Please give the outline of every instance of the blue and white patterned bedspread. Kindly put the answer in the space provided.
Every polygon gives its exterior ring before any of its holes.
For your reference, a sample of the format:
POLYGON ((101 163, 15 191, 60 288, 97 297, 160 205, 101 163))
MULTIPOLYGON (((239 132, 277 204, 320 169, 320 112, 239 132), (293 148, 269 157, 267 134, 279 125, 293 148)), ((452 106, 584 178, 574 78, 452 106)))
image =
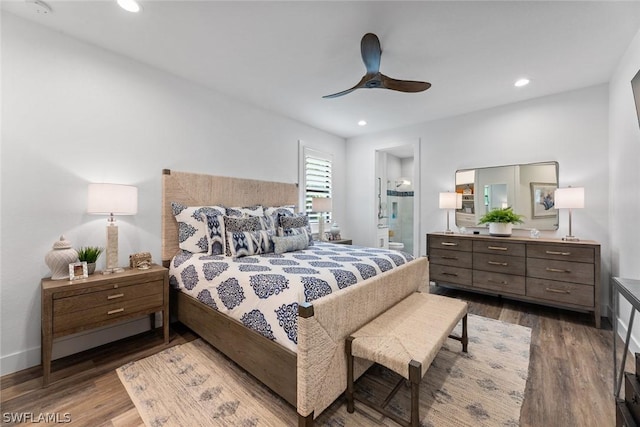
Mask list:
POLYGON ((311 301, 377 275, 413 260, 413 256, 403 252, 383 249, 315 242, 308 249, 278 255, 273 253, 238 258, 182 252, 175 256, 170 265, 170 284, 211 307, 236 319, 248 327, 294 351, 297 345, 297 319, 298 301, 311 301))

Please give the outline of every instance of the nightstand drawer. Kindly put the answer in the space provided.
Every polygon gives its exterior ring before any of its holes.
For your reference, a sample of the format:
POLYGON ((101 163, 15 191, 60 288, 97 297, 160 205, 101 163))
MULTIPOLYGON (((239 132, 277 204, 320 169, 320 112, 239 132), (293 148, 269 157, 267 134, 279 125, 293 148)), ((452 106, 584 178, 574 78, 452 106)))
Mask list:
POLYGON ((526 278, 526 296, 547 300, 551 302, 560 302, 583 306, 590 308, 594 307, 594 288, 593 286, 547 280, 542 279, 526 278))
POLYGON ((525 258, 521 257, 498 255, 496 254, 474 253, 473 258, 473 266, 474 270, 489 271, 508 274, 514 274, 524 276, 526 271, 525 264, 525 258))
POLYGON ((133 285, 120 287, 57 299, 53 300, 53 308, 54 316, 59 316, 96 307, 108 305, 116 303, 123 303, 134 299, 154 296, 157 295, 163 296, 163 281, 159 280, 138 285, 133 285))
POLYGON ((54 337, 69 330, 76 332, 86 329, 92 329, 101 325, 110 323, 119 318, 132 317, 150 313, 153 308, 160 312, 163 308, 163 293, 156 293, 152 295, 146 295, 140 298, 132 298, 95 307, 91 307, 84 310, 65 314, 58 314, 54 317, 53 326, 53 333, 54 337))
POLYGON ((531 258, 527 258, 527 276, 532 277, 553 280, 578 283, 588 285, 594 285, 594 265, 575 262, 559 261, 531 258))
POLYGON ((452 266, 464 268, 472 268, 472 253, 470 252, 454 251, 438 249, 431 249, 429 256, 429 263, 452 266))

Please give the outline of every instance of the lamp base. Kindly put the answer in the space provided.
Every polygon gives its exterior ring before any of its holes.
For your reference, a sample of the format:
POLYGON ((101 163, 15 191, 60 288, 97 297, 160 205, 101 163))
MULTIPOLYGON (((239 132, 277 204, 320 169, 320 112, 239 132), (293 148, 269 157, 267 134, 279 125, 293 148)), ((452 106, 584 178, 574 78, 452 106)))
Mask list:
POLYGON ((112 270, 118 267, 118 227, 112 221, 107 227, 107 234, 106 257, 106 270, 112 270))
POLYGON ((579 241, 580 239, 576 237, 571 235, 568 235, 564 237, 561 239, 564 241, 579 241))
POLYGON ((446 230, 442 233, 447 234, 454 234, 454 231, 450 230, 446 230))

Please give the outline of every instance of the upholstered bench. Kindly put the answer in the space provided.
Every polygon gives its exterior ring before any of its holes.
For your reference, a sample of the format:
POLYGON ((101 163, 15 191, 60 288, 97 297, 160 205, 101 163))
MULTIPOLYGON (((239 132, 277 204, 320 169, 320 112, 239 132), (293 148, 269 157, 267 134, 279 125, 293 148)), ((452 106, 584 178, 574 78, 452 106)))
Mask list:
POLYGON ((419 386, 422 378, 442 346, 447 337, 461 341, 463 353, 467 351, 468 340, 467 331, 467 303, 453 298, 417 292, 410 295, 365 325, 346 339, 347 367, 347 387, 346 396, 348 413, 354 413, 354 400, 364 403, 400 424, 407 426, 419 426, 419 386), (362 358, 382 365, 397 373, 403 377, 381 406, 377 407, 354 394, 354 357, 362 358), (386 404, 390 401, 405 380, 409 380, 411 387, 411 417, 410 423, 385 409, 386 404), (462 320, 462 337, 452 336, 451 333, 460 320, 462 320))

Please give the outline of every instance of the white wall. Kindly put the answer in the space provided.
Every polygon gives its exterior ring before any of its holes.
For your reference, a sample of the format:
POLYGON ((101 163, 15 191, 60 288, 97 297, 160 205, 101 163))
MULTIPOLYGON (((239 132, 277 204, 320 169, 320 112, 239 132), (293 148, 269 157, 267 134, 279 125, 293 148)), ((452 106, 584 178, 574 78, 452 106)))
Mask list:
MULTIPOLYGON (((609 91, 610 102, 609 109, 610 124, 609 135, 610 195, 608 199, 610 214, 611 267, 611 276, 640 280, 640 222, 637 217, 640 210, 640 132, 630 81, 640 68, 640 32, 638 32, 619 64, 610 82, 609 91)), ((621 319, 617 326, 620 336, 625 337, 631 306, 621 298, 621 319)), ((630 349, 634 352, 640 351, 640 320, 636 317, 630 349)))
MULTIPOLYGON (((137 185, 139 190, 139 211, 137 215, 120 219, 120 265, 126 265, 131 252, 150 251, 155 261, 160 261, 161 172, 163 168, 220 175, 289 182, 298 180, 298 140, 304 140, 307 145, 333 154, 335 175, 333 206, 337 218, 345 217, 345 140, 297 122, 247 105, 153 68, 2 12, 2 83, 1 234, 2 238, 0 284, 1 316, 1 374, 40 364, 40 278, 50 275, 43 258, 62 233, 75 245, 104 245, 106 218, 86 215, 86 195, 88 182, 111 182, 137 185)), ((125 326, 56 342, 53 353, 58 356, 102 343, 107 339, 144 330, 149 322, 144 319, 125 326)), ((342 223, 345 237, 351 234, 347 225, 342 223)), ((104 267, 104 257, 100 258, 98 268, 104 267)))
MULTIPOLYGON (((454 190, 455 171, 459 169, 547 161, 559 161, 559 186, 584 186, 586 193, 585 209, 573 211, 573 232, 581 238, 595 240, 602 244, 603 273, 603 297, 608 296, 609 252, 609 215, 607 203, 609 185, 608 116, 608 89, 606 84, 481 111, 457 117, 424 123, 391 131, 349 139, 347 143, 347 187, 350 236, 356 244, 372 245, 375 235, 375 223, 371 208, 374 204, 374 150, 413 141, 420 140, 421 161, 420 166, 420 254, 426 254, 426 232, 445 230, 447 217, 438 207, 438 192, 454 190), (369 225, 363 218, 372 218, 369 225)), ((542 236, 561 237, 568 234, 568 212, 560 212, 560 229, 555 232, 542 232, 542 236)), ((607 297, 603 301, 603 307, 607 305, 607 297)))

